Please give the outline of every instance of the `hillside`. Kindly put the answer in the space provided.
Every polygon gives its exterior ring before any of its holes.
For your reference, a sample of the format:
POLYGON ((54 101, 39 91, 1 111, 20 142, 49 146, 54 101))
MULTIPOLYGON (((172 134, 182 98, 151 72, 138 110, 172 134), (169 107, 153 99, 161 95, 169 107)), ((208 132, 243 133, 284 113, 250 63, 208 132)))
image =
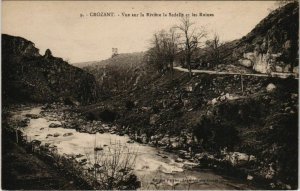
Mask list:
MULTIPOLYGON (((111 123, 117 127, 113 129, 120 134, 127 134, 134 140, 138 142, 168 149, 170 151, 177 153, 191 149, 193 151, 179 155, 185 159, 194 159, 191 161, 201 161, 202 166, 207 157, 211 160, 210 163, 215 165, 217 170, 222 170, 226 172, 232 172, 235 177, 237 172, 230 170, 225 157, 229 153, 243 153, 247 156, 255 156, 255 162, 242 164, 235 166, 242 174, 238 176, 246 180, 247 175, 255 177, 254 182, 264 181, 268 184, 274 183, 276 189, 285 189, 286 184, 295 188, 297 184, 297 163, 298 99, 298 81, 294 79, 283 79, 256 77, 248 76, 243 78, 243 86, 241 82, 241 77, 237 75, 221 75, 195 74, 190 79, 187 73, 175 71, 173 78, 169 75, 162 76, 156 79, 152 79, 150 84, 135 89, 131 91, 125 91, 121 94, 109 98, 94 105, 80 108, 78 111, 89 120, 98 120, 111 123), (224 148, 226 152, 222 154, 224 148)), ((90 131, 82 126, 79 131, 88 132, 90 131)))
POLYGON ((98 63, 98 61, 88 61, 86 62, 82 62, 74 63, 70 63, 70 64, 79 68, 83 68, 88 66, 93 65, 98 63))
POLYGON ((147 77, 149 77, 148 73, 152 70, 147 65, 145 59, 145 53, 141 52, 136 53, 132 53, 120 54, 106 60, 103 60, 83 68, 86 71, 94 75, 98 84, 102 88, 102 92, 109 93, 113 93, 125 91, 134 88, 138 85, 143 85, 145 80, 148 81, 147 77))
POLYGON ((125 68, 128 67, 133 67, 142 63, 144 55, 144 53, 142 52, 137 52, 135 53, 124 53, 118 54, 118 55, 108 59, 99 61, 93 61, 81 63, 76 64, 78 65, 82 65, 80 64, 86 65, 85 69, 101 68, 109 65, 116 66, 121 66, 125 68))
MULTIPOLYGON (((273 11, 265 18, 261 21, 245 36, 240 39, 235 40, 222 44, 218 49, 220 55, 221 61, 218 66, 213 68, 214 70, 221 71, 248 73, 293 72, 298 74, 298 39, 299 7, 298 3, 290 3, 282 7, 273 11)), ((98 83, 106 92, 111 91, 116 92, 135 88, 136 84, 141 85, 152 82, 148 81, 154 77, 153 69, 148 62, 149 58, 145 56, 148 52, 142 53, 121 54, 115 57, 105 60, 97 62, 88 62, 84 64, 91 64, 83 69, 94 75, 98 83)), ((198 50, 194 55, 192 68, 207 69, 203 67, 203 63, 214 63, 214 59, 211 52, 207 46, 198 50)), ((182 53, 179 53, 175 59, 175 65, 181 65, 182 53)))
POLYGON ((38 50, 33 43, 23 38, 2 34, 2 97, 4 103, 13 102, 43 102, 62 101, 68 99, 74 102, 89 103, 95 100, 97 91, 96 88, 95 78, 90 74, 80 69, 70 65, 60 58, 53 57, 49 49, 45 51, 45 55, 40 55, 38 50))
MULTIPOLYGON (((298 2, 290 3, 280 8, 273 11, 265 18, 256 25, 254 29, 245 36, 240 39, 223 44, 219 49, 224 64, 231 64, 233 63, 242 65, 252 69, 257 72, 266 73, 270 71, 281 72, 288 72, 292 71, 298 74, 298 64, 299 24, 299 5, 298 2)), ((199 52, 200 58, 209 61, 207 62, 214 60, 205 48, 199 52)))
MULTIPOLYGON (((200 167, 207 167, 239 177, 249 182, 263 183, 266 189, 296 189, 298 185, 298 137, 298 80, 291 78, 284 79, 267 76, 261 77, 257 76, 194 74, 190 78, 187 73, 176 71, 172 74, 168 72, 164 74, 151 73, 145 65, 145 74, 141 76, 140 81, 147 82, 136 86, 124 80, 134 73, 129 73, 121 78, 112 78, 126 70, 119 68, 114 74, 110 73, 108 77, 111 88, 120 91, 116 94, 91 106, 77 108, 79 112, 88 120, 98 120, 112 123, 115 127, 112 132, 122 135, 127 134, 134 140, 141 143, 163 148, 176 153, 185 160, 199 163, 200 167), (115 79, 122 79, 122 86, 114 85, 119 81, 115 79), (245 155, 243 160, 235 159, 245 155)), ((288 66, 296 58, 292 56, 298 47, 287 48, 284 44, 294 43, 298 38, 298 32, 295 31, 297 10, 298 4, 293 3, 274 11, 257 25, 250 33, 241 39, 227 43, 222 46, 221 53, 225 61, 225 68, 230 64, 239 65, 248 59, 250 63, 249 70, 265 73, 266 55, 270 55, 282 53, 275 62, 283 62, 283 66, 288 66), (289 60, 284 61, 284 55, 290 55, 289 60)), ((88 128, 80 127, 80 131, 89 132, 88 128)), ((95 67, 91 73, 97 73, 97 68, 95 67)), ((122 63, 119 59, 116 63, 122 63)))
MULTIPOLYGON (((35 143, 41 147, 35 152, 51 158, 55 167, 69 170, 67 177, 79 177, 84 179, 95 189, 101 190, 122 189, 136 189, 144 185, 143 177, 153 173, 147 184, 153 185, 155 189, 180 189, 185 190, 202 189, 222 189, 227 187, 211 185, 217 182, 228 185, 235 189, 242 189, 237 183, 222 180, 237 179, 248 186, 259 189, 289 190, 298 189, 299 81, 287 72, 297 72, 298 42, 298 3, 291 3, 272 12, 244 37, 224 44, 219 49, 222 61, 218 66, 199 66, 200 60, 205 60, 206 64, 214 60, 206 47, 193 56, 193 67, 212 71, 189 72, 185 69, 171 70, 166 65, 154 67, 169 56, 164 54, 156 59, 154 55, 147 52, 120 54, 103 61, 87 62, 77 65, 89 65, 80 69, 70 65, 61 59, 53 57, 49 49, 42 56, 32 42, 22 38, 2 35, 3 58, 2 63, 3 102, 47 102, 42 107, 21 105, 10 107, 4 107, 3 122, 5 140, 13 140, 20 141, 16 127, 23 127, 31 145, 28 150, 35 150, 35 143), (269 75, 269 71, 286 73, 286 78, 269 75), (120 154, 130 154, 130 147, 138 150, 135 157, 120 154), (158 187, 164 178, 168 187, 158 187), (128 166, 130 158, 139 162, 128 166), (78 106, 71 107, 65 104, 71 102, 78 106), (265 73, 247 75, 241 73, 265 73), (170 180, 183 180, 171 183, 170 180), (59 156, 57 148, 63 154, 59 156), (108 160, 107 156, 112 156, 112 160, 108 160), (189 187, 196 183, 198 187, 189 187), (228 71, 221 74, 217 71, 228 71), (207 176, 208 171, 214 173, 207 176)), ((8 148, 5 163, 9 164, 9 159, 13 157, 8 148)), ((6 172, 10 175, 15 166, 7 165, 6 172)), ((182 50, 175 64, 182 64, 182 50)))

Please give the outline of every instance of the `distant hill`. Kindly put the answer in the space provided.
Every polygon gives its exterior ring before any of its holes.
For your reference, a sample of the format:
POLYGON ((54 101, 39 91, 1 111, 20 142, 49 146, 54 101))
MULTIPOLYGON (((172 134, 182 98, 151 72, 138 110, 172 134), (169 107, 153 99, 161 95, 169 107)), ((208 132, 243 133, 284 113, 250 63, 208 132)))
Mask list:
POLYGON ((140 81, 141 77, 145 75, 147 71, 147 66, 145 60, 145 52, 137 52, 135 53, 128 53, 120 54, 111 58, 97 62, 91 62, 91 64, 82 68, 90 73, 94 75, 98 84, 106 91, 114 91, 125 90, 129 87, 135 87, 140 81))
POLYGON ((5 102, 48 102, 62 100, 69 100, 78 101, 82 103, 89 103, 95 100, 97 92, 95 78, 90 74, 76 67, 72 66, 63 60, 64 59, 54 57, 49 49, 45 51, 45 55, 40 55, 39 50, 35 47, 34 43, 23 38, 2 34, 2 97, 5 102))
POLYGON ((93 61, 80 63, 76 63, 73 65, 84 65, 86 66, 82 68, 88 69, 97 68, 102 68, 108 65, 120 66, 121 67, 127 68, 128 67, 133 67, 137 65, 139 65, 143 62, 144 54, 146 53, 142 52, 136 52, 134 53, 123 53, 108 59, 99 61, 93 61))
POLYGON ((79 68, 81 68, 85 67, 99 63, 99 61, 89 61, 85 62, 81 62, 75 63, 70 63, 70 64, 79 68))

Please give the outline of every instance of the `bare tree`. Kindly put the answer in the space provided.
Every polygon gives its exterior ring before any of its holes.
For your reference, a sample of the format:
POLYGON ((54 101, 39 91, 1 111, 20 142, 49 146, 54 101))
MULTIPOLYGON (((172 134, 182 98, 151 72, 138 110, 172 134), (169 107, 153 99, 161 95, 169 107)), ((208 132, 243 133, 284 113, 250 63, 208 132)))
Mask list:
POLYGON ((176 32, 175 28, 172 28, 169 30, 168 37, 166 40, 167 42, 167 58, 169 62, 169 67, 172 75, 172 79, 173 79, 174 69, 174 61, 179 49, 178 45, 179 45, 180 34, 176 33, 176 32))
POLYGON ((219 36, 217 33, 215 33, 212 39, 207 41, 206 40, 206 45, 208 48, 208 53, 211 57, 213 59, 211 59, 213 63, 213 66, 217 66, 218 65, 222 62, 220 54, 220 47, 224 44, 222 43, 221 42, 219 36))
POLYGON ((137 177, 133 173, 133 169, 135 165, 137 153, 138 152, 130 150, 128 147, 116 142, 111 144, 111 146, 105 147, 94 147, 94 153, 89 155, 89 151, 85 153, 88 161, 88 163, 91 168, 93 172, 94 180, 94 184, 95 188, 105 190, 119 189, 123 190, 124 189, 128 189, 132 190, 139 187, 137 177))
POLYGON ((168 33, 164 30, 162 30, 154 34, 153 36, 152 43, 151 41, 152 47, 150 53, 153 58, 154 58, 156 67, 164 72, 168 69, 170 69, 173 78, 173 65, 175 58, 175 57, 178 52, 178 44, 180 35, 176 33, 175 29, 171 28, 168 33))
POLYGON ((189 17, 187 16, 183 17, 182 17, 180 21, 181 21, 180 25, 175 26, 175 28, 179 29, 183 34, 183 38, 182 43, 185 54, 185 63, 187 64, 189 72, 190 77, 192 76, 191 69, 191 61, 193 54, 197 49, 201 47, 201 40, 206 37, 206 33, 207 34, 203 27, 198 28, 193 25, 196 23, 191 22, 189 17))
POLYGON ((164 39, 166 35, 166 31, 162 30, 153 35, 153 39, 151 41, 152 47, 150 50, 150 55, 153 61, 156 68, 164 73, 166 69, 167 65, 165 53, 165 46, 164 39))

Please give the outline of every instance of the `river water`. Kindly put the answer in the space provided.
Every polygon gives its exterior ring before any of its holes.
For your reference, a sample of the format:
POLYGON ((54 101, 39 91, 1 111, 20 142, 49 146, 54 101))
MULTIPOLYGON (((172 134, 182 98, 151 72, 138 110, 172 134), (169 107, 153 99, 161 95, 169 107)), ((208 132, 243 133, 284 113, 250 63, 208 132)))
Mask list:
MULTIPOLYGON (((110 148, 117 144, 118 145, 129 151, 130 150, 136 154, 136 162, 134 168, 134 172, 141 181, 141 189, 180 189, 182 190, 191 189, 254 189, 244 182, 226 178, 216 174, 210 170, 193 170, 186 168, 194 165, 193 163, 185 161, 186 162, 175 162, 176 156, 173 154, 165 152, 163 150, 146 145, 137 143, 126 143, 130 140, 128 136, 123 136, 107 133, 99 134, 101 133, 92 134, 77 132, 73 129, 55 128, 49 128, 50 123, 62 123, 51 117, 46 116, 36 119, 30 119, 29 125, 23 129, 23 133, 26 135, 28 140, 38 140, 42 142, 41 144, 49 144, 56 147, 59 154, 62 155, 83 155, 75 160, 80 160, 93 155, 95 147, 110 148), (188 179, 190 183, 186 183, 188 179), (151 184, 155 181, 155 185, 151 184), (62 136, 67 134, 69 136, 62 136)), ((21 118, 28 114, 38 114, 41 112, 41 108, 37 107, 31 109, 19 111, 15 113, 14 118, 21 118)))

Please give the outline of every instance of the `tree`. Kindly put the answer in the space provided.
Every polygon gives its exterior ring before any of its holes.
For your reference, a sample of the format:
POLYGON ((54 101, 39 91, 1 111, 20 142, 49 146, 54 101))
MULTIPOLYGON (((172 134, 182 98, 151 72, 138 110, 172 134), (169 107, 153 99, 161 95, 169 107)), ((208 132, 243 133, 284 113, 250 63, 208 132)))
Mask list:
POLYGON ((154 65, 158 70, 163 72, 164 74, 166 67, 166 61, 165 56, 164 45, 163 40, 165 35, 165 31, 163 30, 161 30, 153 35, 153 39, 151 41, 152 48, 150 49, 149 53, 152 59, 154 65))
POLYGON ((208 118, 204 116, 203 116, 200 121, 200 123, 193 128, 193 134, 198 138, 196 139, 200 140, 202 149, 209 149, 212 145, 213 144, 212 141, 214 133, 212 127, 212 121, 208 118))
POLYGON ((206 32, 203 27, 199 28, 195 27, 194 24, 196 23, 191 22, 189 17, 188 16, 182 17, 180 21, 181 21, 180 25, 174 27, 178 29, 183 33, 182 38, 183 36, 182 43, 185 55, 185 63, 187 64, 189 72, 189 76, 191 77, 192 76, 191 71, 191 60, 194 52, 199 48, 201 44, 201 40, 206 37, 206 32))
POLYGON ((128 148, 123 145, 119 142, 111 143, 111 145, 106 147, 100 147, 94 146, 94 153, 86 151, 86 155, 88 163, 92 171, 94 182, 94 187, 101 190, 111 190, 115 189, 122 190, 132 190, 136 189, 140 187, 140 183, 137 178, 133 171, 135 164, 137 155, 137 151, 128 148))
POLYGON ((220 40, 219 35, 215 33, 212 39, 207 41, 206 40, 206 45, 208 48, 208 55, 210 55, 212 59, 211 59, 213 63, 213 66, 217 66, 218 65, 222 62, 220 54, 220 47, 224 44, 220 42, 220 40))
POLYGON ((158 32, 153 35, 152 43, 152 47, 150 50, 150 54, 152 58, 154 61, 156 67, 164 72, 169 68, 172 73, 172 77, 173 75, 173 63, 175 59, 175 57, 178 52, 178 47, 179 37, 180 37, 172 27, 167 33, 164 29, 158 32))
POLYGON ((202 116, 198 125, 197 125, 193 128, 193 132, 194 134, 201 143, 202 141, 202 149, 213 151, 219 151, 224 148, 226 147, 230 150, 233 150, 234 146, 241 142, 238 133, 238 132, 235 127, 230 126, 221 121, 219 121, 215 118, 211 118, 204 116, 202 116))
POLYGON ((164 39, 166 46, 166 57, 169 63, 169 67, 172 75, 172 79, 173 79, 173 75, 174 71, 173 66, 174 68, 174 61, 179 49, 178 45, 180 37, 180 34, 176 33, 176 30, 173 28, 172 27, 169 31, 168 35, 167 33, 167 38, 164 39))

